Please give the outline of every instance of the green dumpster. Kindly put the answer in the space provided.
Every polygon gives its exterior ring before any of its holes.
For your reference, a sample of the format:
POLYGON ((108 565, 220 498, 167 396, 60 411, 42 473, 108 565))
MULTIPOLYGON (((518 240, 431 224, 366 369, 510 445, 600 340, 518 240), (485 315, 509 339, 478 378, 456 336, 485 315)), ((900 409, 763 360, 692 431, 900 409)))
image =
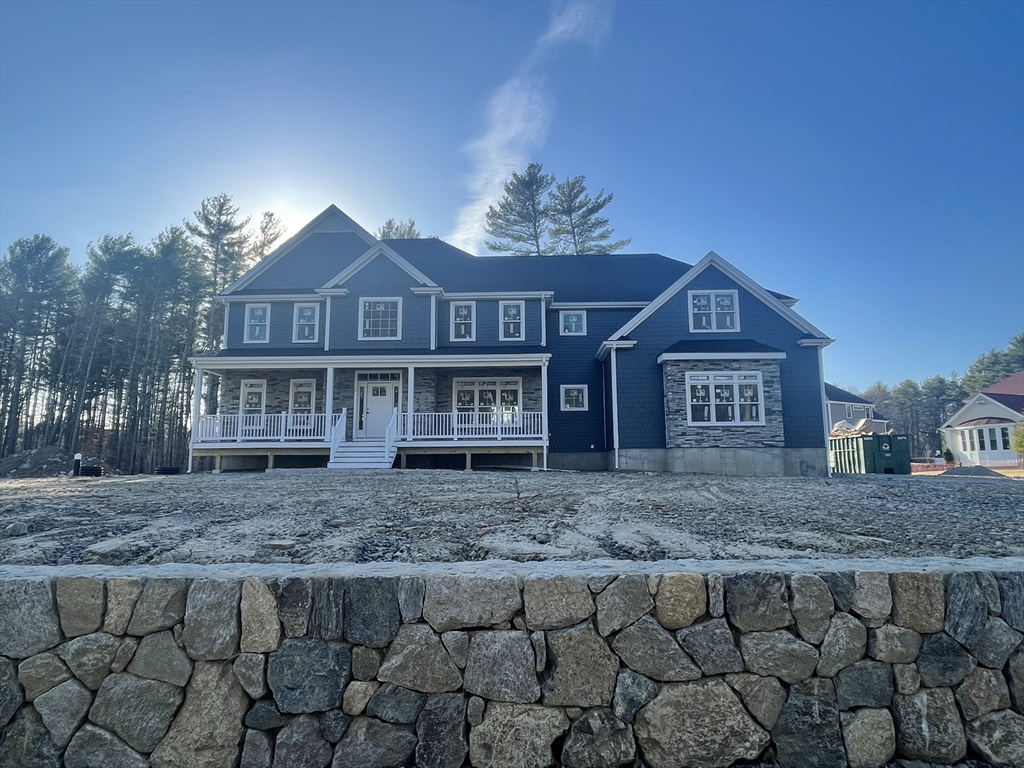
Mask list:
POLYGON ((910 444, 907 435, 890 435, 865 435, 830 437, 829 442, 831 464, 835 473, 844 474, 911 474, 910 444))

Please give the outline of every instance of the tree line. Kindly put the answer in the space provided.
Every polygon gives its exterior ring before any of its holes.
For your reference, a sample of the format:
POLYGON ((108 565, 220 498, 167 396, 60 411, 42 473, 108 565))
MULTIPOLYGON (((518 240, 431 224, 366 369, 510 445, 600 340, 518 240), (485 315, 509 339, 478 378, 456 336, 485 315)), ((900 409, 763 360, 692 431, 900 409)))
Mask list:
POLYGON ((964 399, 1024 369, 1024 332, 1011 338, 1005 349, 992 349, 978 356, 961 378, 955 371, 948 376, 937 375, 920 382, 908 379, 891 387, 879 381, 861 392, 853 391, 873 403, 876 410, 889 420, 889 425, 896 433, 908 435, 913 456, 935 456, 944 452, 946 448, 940 428, 945 421, 963 406, 964 399))
POLYGON ((146 245, 136 241, 133 235, 107 235, 87 246, 87 262, 81 269, 69 262, 69 250, 43 234, 14 241, 0 263, 0 456, 48 445, 99 457, 125 473, 146 472, 163 465, 182 466, 187 455, 193 379, 189 356, 218 349, 223 331, 223 310, 215 296, 272 249, 285 231, 279 218, 267 211, 253 227, 249 217, 241 217, 229 194, 221 194, 204 200, 191 219, 165 229, 146 245))

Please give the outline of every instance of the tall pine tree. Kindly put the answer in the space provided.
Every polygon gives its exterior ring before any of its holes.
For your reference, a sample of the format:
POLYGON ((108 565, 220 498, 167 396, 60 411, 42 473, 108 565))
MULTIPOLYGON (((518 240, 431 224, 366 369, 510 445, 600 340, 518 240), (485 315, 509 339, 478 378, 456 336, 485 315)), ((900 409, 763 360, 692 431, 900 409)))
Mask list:
POLYGON ((398 222, 393 218, 389 218, 374 235, 378 240, 393 239, 417 239, 423 237, 415 225, 415 221, 411 218, 404 222, 398 222))
POLYGON ((555 176, 543 173, 542 163, 530 163, 523 174, 513 173, 511 178, 504 186, 505 195, 496 206, 489 206, 486 216, 485 231, 497 240, 486 241, 486 245, 491 251, 511 253, 520 256, 533 255, 538 256, 550 253, 545 240, 549 222, 548 206, 544 198, 554 183, 555 176))
POLYGON ((587 192, 584 176, 578 176, 557 184, 549 196, 547 209, 551 224, 548 231, 550 238, 550 251, 561 254, 590 254, 613 253, 622 249, 630 243, 631 239, 611 240, 614 230, 608 226, 609 219, 598 214, 614 199, 612 193, 605 195, 603 188, 594 199, 587 192))

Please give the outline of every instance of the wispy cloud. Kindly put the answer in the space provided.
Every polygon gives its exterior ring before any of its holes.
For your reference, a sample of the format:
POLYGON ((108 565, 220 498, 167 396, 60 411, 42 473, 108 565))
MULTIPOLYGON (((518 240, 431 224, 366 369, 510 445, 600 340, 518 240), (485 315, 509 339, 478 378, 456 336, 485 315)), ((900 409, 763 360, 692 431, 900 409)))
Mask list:
POLYGON ((531 48, 518 74, 498 87, 488 101, 482 135, 468 144, 466 150, 473 162, 473 169, 467 181, 470 201, 460 209, 454 229, 445 240, 471 253, 479 253, 484 250, 486 210, 502 197, 504 183, 514 171, 523 169, 532 152, 543 144, 555 110, 554 102, 544 92, 544 70, 548 55, 565 43, 583 43, 597 51, 611 31, 612 3, 575 0, 557 4, 547 29, 531 48))

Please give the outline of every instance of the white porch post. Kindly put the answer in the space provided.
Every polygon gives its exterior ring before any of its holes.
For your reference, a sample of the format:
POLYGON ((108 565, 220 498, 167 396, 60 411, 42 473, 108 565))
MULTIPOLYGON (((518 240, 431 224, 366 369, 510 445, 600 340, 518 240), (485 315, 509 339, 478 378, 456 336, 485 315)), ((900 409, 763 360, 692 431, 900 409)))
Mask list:
POLYGON ((194 371, 193 397, 192 406, 192 424, 189 447, 189 460, 188 473, 193 473, 193 448, 196 441, 199 424, 201 405, 202 381, 203 368, 196 367, 194 371))
POLYGON ((546 304, 545 299, 542 297, 540 301, 541 321, 541 346, 546 346, 547 340, 546 304))
POLYGON ((614 467, 617 471, 619 467, 619 427, 618 408, 617 385, 617 367, 616 348, 612 346, 610 355, 611 373, 611 384, 613 431, 614 467))
POLYGON ((326 370, 326 386, 325 407, 326 415, 325 438, 329 440, 333 439, 334 416, 334 370, 333 366, 328 366, 326 370))
POLYGON ((548 362, 546 359, 542 365, 542 419, 543 453, 543 469, 547 470, 548 458, 548 412, 549 408, 548 403, 548 362))
POLYGON ((415 366, 408 366, 408 373, 407 398, 407 412, 406 439, 411 440, 413 431, 414 395, 414 388, 415 366))
POLYGON ((326 298, 325 307, 324 330, 324 350, 328 351, 330 347, 330 342, 331 304, 331 297, 329 294, 326 298))

